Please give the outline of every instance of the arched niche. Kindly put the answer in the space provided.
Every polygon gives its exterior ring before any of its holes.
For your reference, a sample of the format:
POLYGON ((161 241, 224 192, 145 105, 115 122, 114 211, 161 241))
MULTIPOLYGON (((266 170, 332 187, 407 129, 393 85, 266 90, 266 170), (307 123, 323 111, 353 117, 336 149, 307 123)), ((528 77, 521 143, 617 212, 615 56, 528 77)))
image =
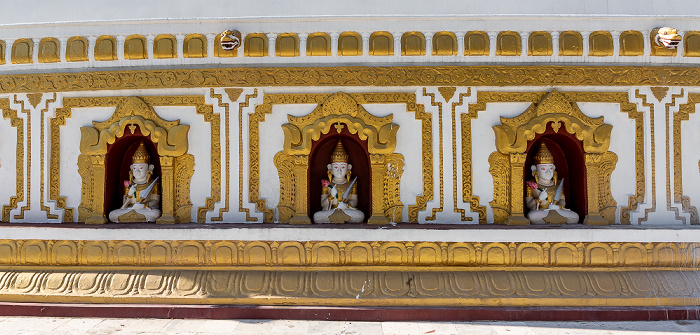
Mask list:
MULTIPOLYGON (((351 150, 358 150, 358 144, 368 157, 370 176, 365 182, 369 183, 371 190, 369 194, 357 194, 361 200, 365 196, 370 202, 368 224, 384 224, 401 221, 400 182, 403 165, 403 156, 394 152, 396 145, 396 136, 399 126, 392 123, 393 115, 378 117, 371 115, 348 94, 340 92, 330 96, 307 115, 298 117, 288 116, 289 123, 282 125, 284 136, 284 149, 276 154, 274 160, 280 179, 280 200, 277 208, 279 222, 295 224, 311 224, 309 201, 316 201, 308 190, 316 184, 320 191, 320 179, 316 181, 319 167, 313 166, 328 165, 328 157, 320 150, 327 150, 326 141, 335 145, 332 137, 348 139, 351 150)), ((355 156, 360 157, 358 153, 354 152, 355 156)))
MULTIPOLYGON (((117 185, 112 185, 114 177, 107 173, 114 174, 119 170, 119 179, 123 178, 122 174, 123 162, 118 162, 122 151, 126 155, 134 141, 147 139, 150 144, 149 150, 152 155, 152 164, 156 165, 160 171, 162 193, 161 202, 162 215, 155 223, 190 222, 191 203, 189 197, 190 181, 194 170, 194 159, 192 155, 187 154, 189 125, 179 125, 179 121, 167 121, 159 117, 151 107, 138 97, 131 97, 123 100, 108 120, 101 122, 93 121, 92 126, 81 127, 80 154, 78 161, 79 172, 82 179, 82 195, 79 210, 79 221, 91 224, 106 223, 109 209, 116 200, 106 199, 107 189, 118 188, 121 181, 117 180, 117 185), (158 162, 153 162, 153 157, 157 157, 158 162), (111 149, 116 151, 108 156, 111 149)), ((123 156, 121 160, 129 160, 131 156, 123 156)), ((110 191, 110 198, 116 193, 110 191)))
POLYGON ((349 162, 352 166, 352 170, 351 178, 357 177, 356 187, 359 195, 357 209, 362 211, 368 219, 371 213, 371 175, 370 160, 367 148, 367 141, 360 140, 357 134, 352 134, 344 127, 340 132, 334 131, 321 135, 318 141, 313 141, 311 152, 309 156, 309 175, 308 192, 309 194, 308 213, 312 214, 321 210, 321 180, 328 178, 327 171, 327 166, 330 162, 330 157, 335 147, 338 140, 341 140, 344 147, 349 156, 349 162))
MULTIPOLYGON (((121 207, 123 199, 123 190, 122 181, 129 180, 129 173, 133 155, 140 143, 144 143, 151 159, 150 163, 154 165, 154 176, 161 176, 160 159, 156 146, 149 137, 143 135, 139 127, 136 126, 133 132, 129 131, 125 132, 122 137, 115 139, 114 143, 108 144, 105 165, 105 188, 104 203, 105 213, 121 207)), ((162 194, 162 190, 158 190, 158 194, 162 194)))
POLYGON ((529 149, 540 141, 554 141, 562 151, 554 150, 567 158, 559 158, 573 178, 582 174, 586 177, 576 185, 569 183, 570 191, 567 196, 572 198, 579 210, 585 209, 584 224, 603 225, 614 223, 617 204, 612 197, 610 187, 610 176, 617 162, 617 156, 608 150, 611 139, 612 126, 604 123, 603 117, 590 118, 581 112, 576 103, 568 100, 564 94, 554 90, 548 94, 538 103, 534 104, 523 113, 513 118, 501 118, 501 124, 493 127, 496 137, 496 151, 489 156, 490 171, 494 180, 494 200, 490 203, 493 210, 495 223, 517 224, 529 224, 524 212, 524 181, 530 178, 529 170, 533 153, 529 149), (582 197, 586 202, 584 206, 578 203, 582 197), (581 186, 581 191, 576 190, 581 186))
MULTIPOLYGON (((534 157, 541 143, 544 143, 552 154, 556 168, 558 179, 564 178, 563 192, 566 196, 566 208, 576 212, 580 218, 584 218, 587 212, 586 168, 582 141, 575 138, 575 136, 564 131, 554 132, 550 123, 544 133, 536 135, 533 140, 528 141, 527 155, 523 169, 523 180, 528 180, 534 178, 532 173, 531 166, 535 164, 534 157)), ((523 205, 526 209, 525 201, 523 196, 523 205)))

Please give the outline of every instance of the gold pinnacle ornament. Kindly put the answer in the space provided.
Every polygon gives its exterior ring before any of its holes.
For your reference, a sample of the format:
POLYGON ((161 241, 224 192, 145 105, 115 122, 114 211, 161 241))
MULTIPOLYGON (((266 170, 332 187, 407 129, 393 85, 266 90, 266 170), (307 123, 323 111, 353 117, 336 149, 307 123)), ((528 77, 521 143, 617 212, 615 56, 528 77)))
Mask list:
POLYGON ((336 147, 331 156, 331 163, 335 163, 340 162, 347 163, 349 159, 349 155, 346 152, 342 144, 341 140, 338 140, 336 147))
POLYGON ((132 164, 143 163, 149 164, 150 162, 150 157, 148 152, 146 148, 145 147, 144 142, 140 142, 139 146, 132 156, 132 164))
POLYGON ((544 143, 541 143, 540 147, 537 152, 534 158, 535 162, 535 164, 553 164, 554 162, 553 156, 544 143))

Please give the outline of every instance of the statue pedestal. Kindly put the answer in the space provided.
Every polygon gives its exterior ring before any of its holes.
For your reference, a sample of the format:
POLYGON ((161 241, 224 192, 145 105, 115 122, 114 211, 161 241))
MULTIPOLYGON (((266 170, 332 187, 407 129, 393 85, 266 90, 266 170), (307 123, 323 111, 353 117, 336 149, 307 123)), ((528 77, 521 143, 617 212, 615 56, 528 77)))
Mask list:
POLYGON ((521 215, 511 215, 505 222, 506 225, 530 225, 530 222, 525 216, 521 215))
POLYGON ((104 224, 108 222, 108 221, 107 217, 103 214, 96 214, 91 216, 87 219, 85 221, 86 224, 104 224))
POLYGON ((175 217, 171 214, 163 214, 162 216, 155 220, 156 224, 174 224, 177 222, 176 221, 175 217))
POLYGON ((584 224, 589 225, 610 225, 610 223, 599 214, 587 214, 583 222, 584 224))
POLYGON ((292 224, 310 224, 312 223, 311 220, 308 216, 309 215, 302 215, 296 214, 290 219, 289 223, 292 224))

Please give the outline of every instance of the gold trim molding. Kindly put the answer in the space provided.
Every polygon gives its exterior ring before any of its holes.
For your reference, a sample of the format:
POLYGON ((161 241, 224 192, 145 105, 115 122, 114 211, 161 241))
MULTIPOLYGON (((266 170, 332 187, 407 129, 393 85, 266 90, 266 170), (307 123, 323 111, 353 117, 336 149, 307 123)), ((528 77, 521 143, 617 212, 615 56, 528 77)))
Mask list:
POLYGON ((364 67, 358 66, 324 67, 255 67, 191 69, 125 70, 64 73, 9 74, 0 76, 0 93, 21 93, 169 88, 216 87, 307 86, 532 86, 700 86, 700 67, 604 66, 537 66, 429 66, 364 67))
POLYGON ((554 268, 582 268, 609 267, 624 271, 633 268, 673 268, 679 270, 700 268, 700 259, 694 256, 700 253, 700 243, 660 242, 651 243, 631 242, 439 242, 385 241, 241 241, 219 240, 206 241, 190 240, 116 240, 107 241, 93 240, 6 240, 0 240, 0 266, 94 266, 149 267, 168 266, 170 270, 183 269, 190 266, 210 268, 238 266, 280 270, 298 267, 326 267, 343 269, 348 266, 375 267, 387 266, 394 270, 409 270, 416 267, 473 267, 486 266, 554 268))

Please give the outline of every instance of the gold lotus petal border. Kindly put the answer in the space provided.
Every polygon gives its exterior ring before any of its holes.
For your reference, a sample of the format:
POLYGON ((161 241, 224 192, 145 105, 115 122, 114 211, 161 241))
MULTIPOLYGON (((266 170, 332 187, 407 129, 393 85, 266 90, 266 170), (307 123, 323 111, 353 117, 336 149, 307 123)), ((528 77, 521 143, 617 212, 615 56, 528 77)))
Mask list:
POLYGON ((92 71, 69 73, 6 74, 0 76, 0 93, 54 92, 77 91, 172 88, 290 86, 631 86, 700 86, 700 67, 604 66, 533 66, 406 66, 384 67, 343 66, 335 67, 246 67, 197 69, 92 71))

